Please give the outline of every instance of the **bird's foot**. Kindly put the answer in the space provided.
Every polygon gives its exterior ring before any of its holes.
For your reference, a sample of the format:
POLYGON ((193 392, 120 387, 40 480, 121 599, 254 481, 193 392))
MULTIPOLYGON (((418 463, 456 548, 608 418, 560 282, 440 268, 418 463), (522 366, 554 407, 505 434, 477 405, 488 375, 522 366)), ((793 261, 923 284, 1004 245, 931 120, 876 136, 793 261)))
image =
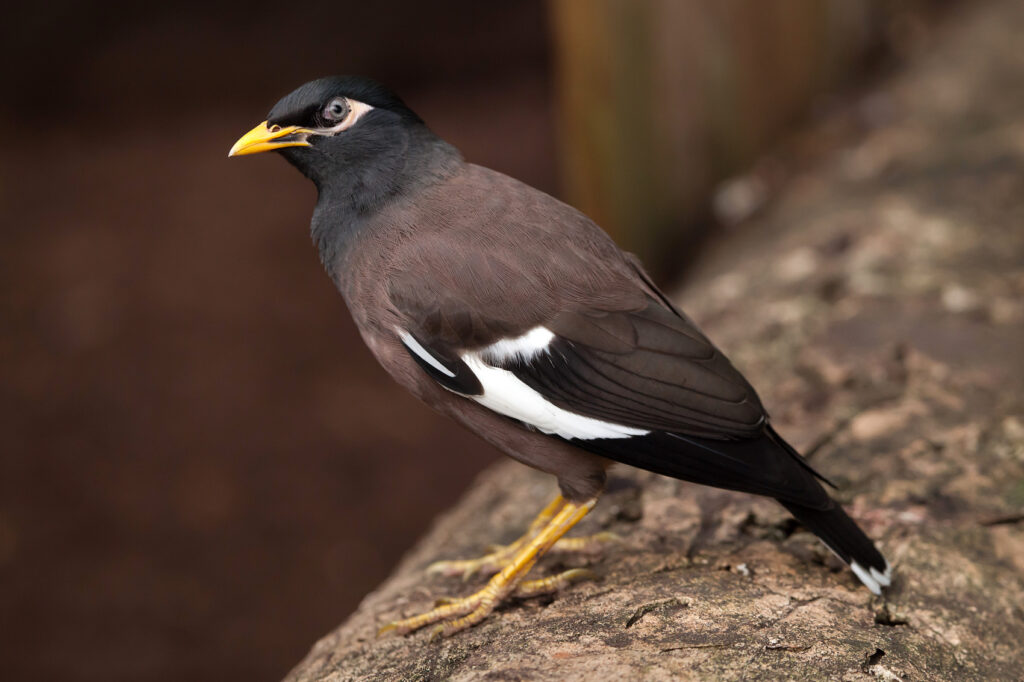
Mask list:
POLYGON ((576 583, 588 580, 598 580, 598 575, 591 570, 580 568, 575 568, 564 571, 555 575, 544 578, 524 581, 517 586, 513 596, 519 598, 529 598, 557 592, 576 583))
POLYGON ((544 578, 522 581, 513 587, 506 585, 493 590, 491 584, 470 596, 456 599, 442 598, 437 600, 433 609, 417 616, 391 622, 379 629, 378 636, 392 633, 404 635, 434 623, 444 622, 435 627, 430 636, 432 640, 450 635, 473 626, 484 620, 502 602, 511 598, 530 598, 557 592, 581 581, 597 579, 597 575, 586 569, 572 569, 544 578))
MULTIPOLYGON (((425 571, 429 574, 440 574, 446 576, 460 576, 465 580, 478 573, 490 575, 499 571, 513 560, 517 551, 537 533, 534 531, 508 545, 499 545, 489 548, 489 553, 476 559, 458 560, 445 560, 432 563, 425 571)), ((606 531, 587 536, 575 538, 562 538, 553 545, 550 551, 554 553, 566 553, 595 555, 600 554, 608 544, 621 542, 621 537, 614 533, 606 531)))
POLYGON ((423 614, 389 623, 378 631, 378 635, 389 633, 406 634, 431 624, 447 621, 435 627, 431 637, 447 636, 481 622, 502 602, 513 596, 528 597, 555 591, 580 580, 592 577, 592 573, 584 569, 574 569, 552 577, 527 581, 523 579, 539 558, 550 549, 566 532, 589 512, 597 500, 592 500, 579 504, 559 499, 559 511, 547 520, 542 529, 521 545, 501 571, 492 576, 484 588, 465 598, 447 601, 423 614))
MULTIPOLYGON (((598 580, 598 575, 589 569, 575 568, 545 578, 522 581, 516 588, 511 596, 517 598, 529 598, 554 593, 573 584, 587 580, 598 580)), ((434 603, 435 607, 454 604, 464 600, 450 597, 440 597, 434 603)))
POLYGON ((622 543, 622 537, 615 533, 608 531, 603 531, 592 535, 574 538, 561 538, 552 548, 551 552, 571 553, 593 555, 601 554, 608 545, 622 543))
POLYGON ((488 575, 498 572, 503 568, 514 558, 515 554, 530 537, 525 536, 510 545, 493 547, 488 554, 475 559, 438 561, 431 564, 425 571, 429 574, 440 574, 446 576, 461 576, 464 581, 479 572, 488 575))
MULTIPOLYGON (((538 536, 555 515, 564 508, 566 502, 560 494, 540 512, 524 535, 511 544, 491 546, 486 555, 475 559, 461 560, 448 560, 435 562, 427 568, 427 574, 441 574, 447 576, 461 576, 464 580, 478 573, 489 575, 498 572, 510 564, 521 549, 538 536)), ((551 551, 593 554, 600 553, 607 544, 620 541, 620 537, 610 532, 601 532, 590 536, 579 538, 561 538, 551 547, 551 551)))

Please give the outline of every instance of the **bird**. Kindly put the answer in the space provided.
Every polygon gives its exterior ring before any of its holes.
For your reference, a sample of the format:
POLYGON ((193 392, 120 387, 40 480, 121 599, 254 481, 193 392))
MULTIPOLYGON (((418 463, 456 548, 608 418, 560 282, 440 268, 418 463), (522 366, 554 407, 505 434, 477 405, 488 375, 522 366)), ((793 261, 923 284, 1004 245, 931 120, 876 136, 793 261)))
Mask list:
POLYGON ((611 237, 580 211, 543 192, 506 175, 469 162, 387 87, 363 76, 332 76, 308 82, 276 102, 265 120, 236 141, 228 156, 277 152, 317 186, 317 200, 309 229, 323 266, 344 299, 365 344, 390 376, 429 406, 455 420, 515 460, 556 477, 560 491, 519 540, 479 559, 437 563, 441 572, 485 570, 494 574, 478 592, 383 626, 380 633, 406 634, 433 624, 433 636, 446 636, 480 623, 511 597, 554 591, 588 575, 579 570, 528 581, 534 564, 591 510, 605 486, 609 466, 617 463, 700 484, 774 498, 845 563, 876 596, 891 583, 892 566, 825 488, 828 483, 776 432, 754 388, 684 312, 658 288, 637 257, 620 249, 611 237))

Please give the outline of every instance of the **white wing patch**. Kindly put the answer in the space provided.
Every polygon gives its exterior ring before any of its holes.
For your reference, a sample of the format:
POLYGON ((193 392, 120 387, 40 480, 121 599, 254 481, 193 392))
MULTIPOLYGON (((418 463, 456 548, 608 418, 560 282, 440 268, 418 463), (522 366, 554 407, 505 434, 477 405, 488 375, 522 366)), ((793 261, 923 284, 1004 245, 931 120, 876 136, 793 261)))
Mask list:
POLYGON ((527 362, 531 360, 537 355, 548 351, 549 344, 555 336, 553 332, 543 326, 539 326, 518 337, 510 339, 502 339, 479 351, 478 355, 487 360, 499 363, 515 358, 527 362))
MULTIPOLYGON (((542 395, 519 379, 512 372, 493 365, 514 358, 528 361, 547 351, 555 333, 539 325, 520 337, 500 340, 484 348, 462 354, 461 358, 477 378, 483 389, 482 394, 464 396, 493 411, 520 421, 541 432, 569 439, 585 440, 611 438, 623 438, 646 435, 649 431, 580 415, 561 408, 545 399, 542 395)), ((430 366, 449 377, 455 377, 455 373, 446 367, 410 334, 402 329, 396 329, 406 347, 430 366)))
POLYGON ((560 436, 564 438, 586 440, 602 438, 623 438, 648 434, 646 430, 608 422, 572 413, 549 402, 539 393, 516 377, 512 372, 486 364, 479 356, 467 353, 461 357, 477 377, 484 389, 483 394, 469 397, 489 409, 523 422, 544 433, 560 436))
POLYGON ((621 438, 645 435, 648 431, 579 415, 554 405, 535 390, 520 380, 511 372, 492 365, 515 358, 521 361, 528 361, 547 351, 556 334, 542 326, 538 326, 518 337, 500 340, 480 350, 461 355, 463 360, 477 377, 484 389, 482 395, 470 397, 475 401, 494 411, 521 421, 544 433, 556 435, 566 438, 585 440, 601 438, 621 438))

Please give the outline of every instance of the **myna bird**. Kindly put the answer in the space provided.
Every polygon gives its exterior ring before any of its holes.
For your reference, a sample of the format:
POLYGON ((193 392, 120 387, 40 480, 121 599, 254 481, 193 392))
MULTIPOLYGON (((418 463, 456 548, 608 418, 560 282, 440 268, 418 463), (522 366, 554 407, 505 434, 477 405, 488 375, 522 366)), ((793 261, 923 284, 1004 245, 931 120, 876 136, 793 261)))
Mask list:
POLYGON ((506 598, 558 589, 579 575, 571 573, 540 580, 523 580, 538 559, 594 507, 613 461, 700 484, 772 497, 825 543, 875 595, 890 582, 890 566, 871 541, 819 483, 824 481, 773 428, 755 390, 698 328, 656 286, 635 257, 620 250, 609 236, 582 213, 550 196, 503 174, 466 162, 455 148, 438 137, 393 92, 366 78, 346 76, 310 81, 279 101, 265 120, 237 141, 229 155, 276 151, 315 183, 319 193, 310 229, 323 265, 345 299, 365 343, 387 372, 422 401, 456 420, 516 460, 557 477, 561 492, 519 541, 480 560, 442 563, 441 570, 496 570, 482 591, 382 628, 406 633, 443 620, 436 631, 447 635, 478 623, 506 598))

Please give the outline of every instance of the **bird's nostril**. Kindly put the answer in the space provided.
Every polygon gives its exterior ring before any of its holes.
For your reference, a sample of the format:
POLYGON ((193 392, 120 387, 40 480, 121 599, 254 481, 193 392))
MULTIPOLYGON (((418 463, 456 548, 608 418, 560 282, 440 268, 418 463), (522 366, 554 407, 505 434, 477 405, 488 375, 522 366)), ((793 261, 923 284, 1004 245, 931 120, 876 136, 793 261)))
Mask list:
POLYGON ((269 131, 273 133, 279 132, 282 128, 280 126, 275 124, 275 125, 270 126, 269 131))

